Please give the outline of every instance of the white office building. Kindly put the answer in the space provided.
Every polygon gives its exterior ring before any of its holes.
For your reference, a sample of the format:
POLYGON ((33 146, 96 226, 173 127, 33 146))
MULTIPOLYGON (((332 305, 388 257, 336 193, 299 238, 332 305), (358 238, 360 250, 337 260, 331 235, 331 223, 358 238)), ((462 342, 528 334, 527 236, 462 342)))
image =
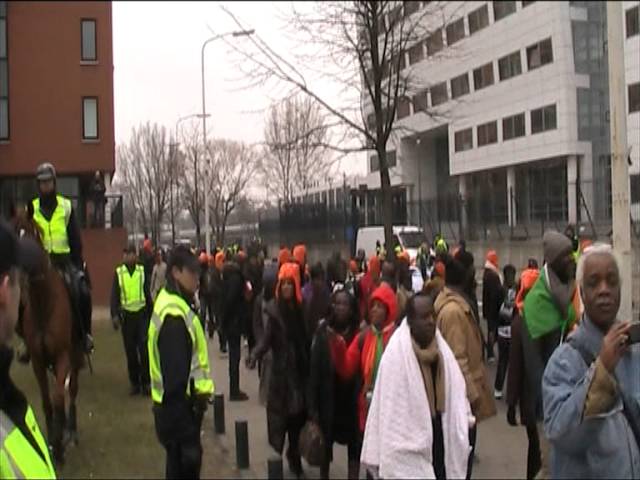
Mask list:
MULTIPOLYGON (((397 122, 411 131, 387 145, 395 203, 407 205, 407 222, 442 229, 442 221, 466 231, 504 229, 513 232, 547 223, 607 225, 611 219, 609 96, 606 2, 467 1, 463 2, 411 2, 412 16, 432 7, 437 14, 425 16, 425 21, 441 22, 426 26, 431 35, 413 46, 405 54, 405 64, 427 87, 413 93, 398 105, 397 122), (438 115, 425 114, 425 108, 438 115)), ((640 66, 639 1, 623 1, 628 141, 631 151, 630 178, 635 219, 640 221, 640 66)), ((370 152, 366 180, 369 191, 357 200, 367 213, 366 223, 380 222, 379 177, 376 154, 370 152)), ((363 98, 363 108, 367 113, 367 101, 363 98)))

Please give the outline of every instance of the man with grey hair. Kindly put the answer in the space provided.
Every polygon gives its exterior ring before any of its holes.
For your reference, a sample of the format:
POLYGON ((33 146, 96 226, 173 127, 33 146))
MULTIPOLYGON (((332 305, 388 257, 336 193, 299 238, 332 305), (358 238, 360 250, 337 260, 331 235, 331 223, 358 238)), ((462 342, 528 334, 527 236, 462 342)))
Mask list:
POLYGON ((544 428, 551 445, 551 478, 640 478, 640 402, 640 345, 629 342, 631 323, 617 319, 621 293, 621 283, 617 261, 610 246, 597 244, 585 250, 579 261, 578 276, 585 311, 578 326, 565 343, 556 349, 549 361, 543 377, 544 428))

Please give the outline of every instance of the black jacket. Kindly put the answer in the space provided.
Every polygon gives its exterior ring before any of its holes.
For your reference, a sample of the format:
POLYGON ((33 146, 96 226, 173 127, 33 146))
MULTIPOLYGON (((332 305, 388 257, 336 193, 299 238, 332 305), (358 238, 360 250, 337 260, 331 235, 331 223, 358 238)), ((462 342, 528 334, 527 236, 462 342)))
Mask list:
POLYGON ((496 323, 489 323, 492 325, 497 326, 499 318, 499 314, 500 308, 504 299, 504 294, 500 278, 497 273, 490 269, 485 268, 483 278, 483 292, 482 290, 483 303, 482 308, 483 312, 483 316, 487 321, 496 323))
MULTIPOLYGON (((167 315, 164 320, 158 336, 158 351, 163 382, 164 394, 162 404, 154 404, 154 414, 157 433, 161 443, 181 442, 187 439, 198 438, 200 426, 195 413, 195 404, 197 400, 187 395, 191 368, 191 361, 193 345, 183 318, 167 315)), ((166 288, 167 292, 179 295, 193 308, 193 299, 188 298, 180 293, 172 280, 168 278, 166 288)))
MULTIPOLYGON (((81 269, 83 265, 82 248, 82 241, 79 226, 76 220, 75 211, 72 206, 69 221, 67 227, 67 234, 70 251, 69 258, 76 267, 81 269)), ((49 205, 41 200, 40 205, 40 209, 43 216, 49 221, 51 218, 57 206, 57 200, 54 201, 49 205)), ((67 255, 52 255, 54 261, 64 262, 67 255)))
MULTIPOLYGON (((111 317, 114 318, 118 317, 121 312, 121 301, 119 281, 117 271, 115 271, 113 279, 111 292, 110 307, 111 317)), ((149 283, 146 278, 146 273, 145 271, 144 293, 146 304, 146 313, 149 317, 153 308, 153 302, 150 294, 149 283)), ((126 267, 131 275, 136 267, 126 267)))
MULTIPOLYGON (((307 393, 308 411, 310 418, 317 420, 325 438, 327 450, 328 459, 332 461, 332 442, 337 441, 344 443, 355 442, 359 436, 358 412, 357 401, 361 379, 358 376, 344 383, 337 375, 331 357, 330 347, 327 330, 327 323, 323 320, 318 327, 314 337, 311 349, 310 370, 307 393)), ((345 341, 348 346, 359 331, 355 328, 345 337, 345 341)))
POLYGON ((246 315, 248 315, 247 308, 247 303, 244 296, 245 283, 245 279, 238 265, 233 262, 227 262, 223 269, 223 292, 224 292, 222 309, 223 323, 223 328, 227 336, 241 336, 246 315))

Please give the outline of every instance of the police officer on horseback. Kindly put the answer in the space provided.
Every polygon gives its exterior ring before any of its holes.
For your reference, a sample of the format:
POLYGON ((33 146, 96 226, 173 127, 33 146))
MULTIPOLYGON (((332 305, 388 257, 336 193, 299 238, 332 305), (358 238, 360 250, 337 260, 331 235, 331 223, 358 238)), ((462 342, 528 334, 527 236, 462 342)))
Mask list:
MULTIPOLYGON (((71 201, 58 193, 56 187, 56 171, 52 163, 43 163, 36 169, 36 176, 38 195, 31 203, 28 208, 33 210, 33 219, 40 229, 43 247, 49 255, 53 265, 59 270, 65 282, 71 298, 71 304, 76 306, 74 310, 74 324, 86 353, 91 353, 93 349, 93 339, 91 335, 91 303, 89 279, 86 274, 82 254, 82 247, 80 230, 75 217, 71 201)), ((22 360, 28 360, 28 356, 22 355, 22 360)))

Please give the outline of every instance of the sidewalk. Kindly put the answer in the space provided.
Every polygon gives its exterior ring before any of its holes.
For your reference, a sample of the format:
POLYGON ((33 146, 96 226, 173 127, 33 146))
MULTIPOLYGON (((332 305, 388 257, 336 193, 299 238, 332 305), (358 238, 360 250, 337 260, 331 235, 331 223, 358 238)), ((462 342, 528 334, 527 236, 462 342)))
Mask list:
MULTIPOLYGON (((258 404, 258 379, 257 370, 250 371, 243 366, 247 348, 243 348, 243 357, 240 368, 240 379, 241 387, 251 398, 245 402, 229 402, 228 356, 220 354, 217 336, 208 343, 212 373, 217 393, 223 393, 225 397, 225 418, 226 434, 215 436, 213 422, 213 407, 207 411, 203 425, 203 478, 267 478, 267 460, 276 454, 267 442, 266 409, 258 404), (236 469, 235 427, 235 420, 248 420, 250 470, 240 470, 236 469)), ((510 427, 506 421, 506 403, 502 400, 496 401, 498 408, 498 415, 480 424, 478 434, 477 461, 474 466, 472 478, 524 478, 526 474, 527 441, 524 427, 510 427)), ((345 446, 334 445, 334 460, 331 466, 331 478, 347 478, 347 452, 345 446)), ((305 466, 305 478, 315 479, 320 478, 318 468, 305 466)), ((288 471, 286 458, 283 463, 284 479, 296 478, 288 471)), ((488 367, 492 384, 495 377, 495 364, 488 367)), ((360 477, 365 478, 362 470, 360 477)))

